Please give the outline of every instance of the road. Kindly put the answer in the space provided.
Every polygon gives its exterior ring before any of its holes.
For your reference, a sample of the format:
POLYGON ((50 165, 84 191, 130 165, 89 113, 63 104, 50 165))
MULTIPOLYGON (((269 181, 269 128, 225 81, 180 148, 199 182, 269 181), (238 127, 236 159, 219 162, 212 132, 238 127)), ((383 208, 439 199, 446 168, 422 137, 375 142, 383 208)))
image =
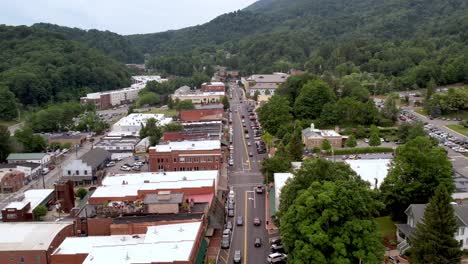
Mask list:
POLYGON ((234 163, 229 172, 229 185, 235 192, 235 217, 227 219, 233 223, 233 234, 231 246, 228 250, 222 250, 220 253, 219 263, 233 263, 233 257, 235 250, 240 250, 242 255, 242 263, 264 263, 269 252, 268 233, 265 227, 265 193, 261 194, 256 194, 253 189, 259 184, 263 184, 263 177, 259 170, 260 170, 261 161, 265 155, 258 155, 256 149, 252 131, 249 125, 247 106, 243 91, 235 84, 229 84, 233 91, 233 97, 231 101, 231 108, 233 120, 232 127, 233 127, 234 163), (246 123, 250 138, 246 140, 242 120, 242 115, 246 116, 246 123), (254 247, 254 241, 257 237, 262 239, 262 246, 259 248, 254 247), (244 220, 243 226, 237 226, 236 223, 237 216, 242 216, 244 220), (261 226, 253 226, 253 220, 256 216, 261 219, 261 226), (242 99, 243 103, 241 104, 239 99, 242 99), (249 152, 253 154, 249 158, 249 152), (250 146, 246 143, 250 141, 250 146))

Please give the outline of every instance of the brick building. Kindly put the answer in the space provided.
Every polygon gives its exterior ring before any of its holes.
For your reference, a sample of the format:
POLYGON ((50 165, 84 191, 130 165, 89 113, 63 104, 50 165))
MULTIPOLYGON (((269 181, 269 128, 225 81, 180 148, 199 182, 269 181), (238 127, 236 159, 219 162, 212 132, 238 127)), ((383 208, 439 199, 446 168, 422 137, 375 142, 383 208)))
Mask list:
POLYGON ((208 133, 190 133, 182 131, 170 131, 168 132, 164 132, 163 135, 163 141, 167 142, 170 141, 181 141, 188 140, 205 139, 208 137, 208 133))
POLYGON ((341 135, 333 130, 320 130, 315 128, 313 123, 311 127, 307 128, 302 131, 302 139, 304 144, 307 149, 313 149, 315 146, 320 148, 324 140, 327 139, 330 143, 333 148, 342 148, 346 138, 341 135))
POLYGON ((71 144, 72 149, 73 148, 78 145, 80 146, 85 143, 85 142, 87 138, 86 134, 80 133, 76 134, 72 134, 64 133, 62 134, 54 134, 47 136, 46 137, 48 144, 54 143, 58 143, 63 144, 67 143, 71 144))
POLYGON ((223 160, 220 140, 202 140, 198 141, 191 141, 171 142, 155 146, 149 148, 149 165, 150 171, 188 171, 211 170, 220 170, 223 160))
POLYGON ((2 222, 19 222, 30 221, 34 220, 33 212, 36 207, 40 205, 48 206, 53 201, 54 195, 54 189, 34 189, 32 190, 25 191, 23 195, 16 201, 10 203, 3 208, 1 212, 2 214, 2 222))
POLYGON ((54 183, 55 193, 55 201, 60 203, 60 209, 64 212, 68 214, 75 205, 74 184, 72 181, 61 181, 55 184, 54 183))
POLYGON ((193 122, 212 121, 222 121, 223 117, 224 111, 223 109, 194 109, 192 110, 181 110, 179 114, 179 118, 181 122, 193 122))
POLYGON ((19 263, 24 264, 32 263, 37 264, 51 264, 50 258, 53 251, 63 242, 66 237, 74 236, 73 226, 72 222, 23 222, 21 223, 6 223, 0 224, 0 263, 10 264, 9 263, 15 264, 19 263))
POLYGON ((201 86, 201 91, 204 92, 225 92, 225 84, 222 82, 211 82, 207 83, 203 83, 201 86))
POLYGON ((16 192, 24 186, 25 177, 25 173, 17 170, 9 169, 0 169, 0 193, 12 193, 16 192))

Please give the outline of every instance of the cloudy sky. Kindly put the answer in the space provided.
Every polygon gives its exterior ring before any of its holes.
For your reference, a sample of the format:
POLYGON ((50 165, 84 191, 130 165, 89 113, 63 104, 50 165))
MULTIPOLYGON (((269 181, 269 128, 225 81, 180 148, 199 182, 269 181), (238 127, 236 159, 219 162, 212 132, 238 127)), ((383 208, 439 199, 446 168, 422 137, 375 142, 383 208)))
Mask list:
POLYGON ((207 22, 221 14, 241 9, 251 4, 257 0, 0 0, 0 24, 15 25, 30 25, 40 22, 46 22, 66 26, 87 29, 95 28, 102 30, 109 30, 121 34, 151 33, 201 24, 207 22))

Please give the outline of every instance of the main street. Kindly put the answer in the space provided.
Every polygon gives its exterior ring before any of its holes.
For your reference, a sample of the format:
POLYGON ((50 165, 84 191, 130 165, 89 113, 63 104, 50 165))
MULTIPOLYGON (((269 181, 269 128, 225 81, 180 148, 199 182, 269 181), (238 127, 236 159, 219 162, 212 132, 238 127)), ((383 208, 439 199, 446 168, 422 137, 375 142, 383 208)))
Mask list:
POLYGON ((261 194, 255 193, 255 187, 260 184, 263 184, 263 177, 260 171, 261 161, 265 156, 257 154, 254 136, 251 128, 249 125, 247 102, 243 90, 235 84, 231 84, 232 97, 231 102, 233 137, 234 154, 232 154, 234 161, 229 173, 229 186, 235 193, 235 216, 227 219, 233 223, 233 235, 231 244, 229 249, 220 251, 219 263, 233 263, 233 255, 236 250, 240 250, 242 257, 242 263, 265 263, 269 251, 268 234, 265 225, 265 191, 261 194), (242 122, 242 116, 245 117, 246 127, 250 138, 246 139, 242 122), (253 226, 253 220, 256 216, 261 219, 261 226, 253 226), (242 226, 236 226, 236 220, 238 216, 242 216, 244 222, 242 226), (262 242, 261 247, 257 248, 253 245, 256 238, 260 238, 262 242), (249 153, 252 153, 252 157, 249 157, 249 153))

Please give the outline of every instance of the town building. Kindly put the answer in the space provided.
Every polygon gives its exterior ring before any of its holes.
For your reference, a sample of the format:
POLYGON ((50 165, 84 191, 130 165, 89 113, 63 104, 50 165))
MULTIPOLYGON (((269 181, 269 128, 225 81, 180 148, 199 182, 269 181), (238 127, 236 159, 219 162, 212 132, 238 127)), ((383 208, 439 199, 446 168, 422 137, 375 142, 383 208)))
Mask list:
POLYGON ((25 163, 10 163, 0 164, 0 170, 14 170, 23 172, 26 181, 29 182, 37 178, 42 175, 41 164, 28 162, 23 162, 25 163))
POLYGON ((196 122, 182 123, 183 127, 182 134, 189 135, 197 135, 204 134, 208 135, 203 139, 214 140, 221 140, 224 132, 223 131, 223 126, 222 121, 207 121, 203 122, 196 122))
POLYGON ((209 82, 207 83, 203 83, 200 90, 203 92, 225 92, 225 84, 222 82, 209 82))
POLYGON ((121 201, 133 201, 144 200, 147 194, 156 194, 161 191, 169 191, 172 193, 184 193, 184 201, 187 199, 192 199, 196 202, 211 202, 217 189, 219 173, 216 169, 209 171, 194 171, 176 172, 154 173, 122 174, 104 178, 101 185, 91 195, 88 201, 89 204, 101 205, 105 203, 121 201))
POLYGON ((16 192, 21 189, 24 185, 25 181, 25 173, 21 171, 10 169, 0 169, 0 193, 12 193, 16 192))
POLYGON ((162 141, 166 142, 173 141, 180 141, 193 140, 197 140, 208 139, 209 135, 206 133, 192 133, 181 131, 169 131, 163 133, 162 141))
POLYGON ((35 264, 51 264, 51 255, 59 245, 63 242, 66 237, 74 236, 73 227, 73 223, 69 222, 18 222, 16 223, 4 223, 0 224, 0 263, 9 264, 26 264, 30 263, 35 264))
POLYGON ((162 126, 172 122, 172 118, 165 118, 163 114, 148 114, 134 113, 129 115, 122 118, 112 126, 112 130, 106 135, 114 137, 116 136, 125 137, 139 137, 139 132, 142 126, 145 125, 148 119, 152 118, 156 119, 159 125, 162 126))
POLYGON ((138 95, 140 91, 144 89, 148 81, 154 81, 161 82, 166 81, 159 76, 133 76, 132 79, 134 83, 130 87, 116 90, 105 91, 103 92, 89 93, 86 97, 82 97, 80 100, 82 104, 93 103, 97 109, 106 109, 120 105, 130 103, 138 99, 138 95))
POLYGON ((147 137, 138 142, 135 146, 134 151, 137 154, 146 153, 148 148, 150 145, 150 139, 151 138, 147 137))
POLYGON ((247 94, 253 97, 256 91, 261 95, 274 95, 275 91, 280 85, 286 81, 289 75, 284 73, 274 73, 272 74, 256 74, 251 76, 247 78, 241 78, 241 82, 246 90, 247 94))
POLYGON ((157 193, 145 195, 144 203, 146 206, 146 212, 152 214, 179 214, 179 209, 183 202, 184 194, 182 193, 171 193, 171 191, 160 191, 157 193))
MULTIPOLYGON (((401 256, 411 247, 410 240, 416 229, 417 224, 422 222, 424 218, 424 213, 426 209, 427 205, 425 204, 411 204, 405 211, 407 218, 406 224, 396 224, 397 229, 396 234, 398 243, 397 248, 400 252, 401 256)), ((453 202, 452 206, 454 210, 455 217, 457 218, 457 223, 459 227, 456 233, 453 235, 455 240, 459 241, 461 250, 468 250, 468 205, 460 205, 453 202)))
POLYGON ((370 188, 375 189, 379 188, 382 183, 386 177, 390 168, 391 159, 363 159, 353 160, 349 159, 344 161, 349 165, 362 179, 370 183, 370 188))
POLYGON ((49 154, 45 153, 10 153, 7 158, 7 162, 11 164, 14 163, 35 163, 43 165, 47 165, 50 161, 51 160, 51 156, 49 154))
POLYGON ((105 150, 106 150, 112 153, 116 152, 119 153, 124 152, 128 152, 133 153, 136 145, 139 141, 140 140, 136 137, 106 136, 107 137, 103 137, 100 141, 95 144, 94 143, 94 148, 99 148, 105 150))
POLYGON ((75 199, 74 184, 71 180, 66 181, 62 180, 54 184, 54 191, 56 204, 59 204, 59 209, 64 212, 66 213, 70 213, 70 212, 75 206, 75 199))
POLYGON ((164 263, 193 264, 204 263, 204 258, 206 251, 207 243, 204 237, 205 227, 202 221, 195 222, 173 223, 147 226, 145 233, 134 233, 118 235, 103 236, 71 237, 66 238, 54 252, 51 257, 52 264, 103 264, 114 263, 129 264, 138 263, 143 264, 164 263))
POLYGON ((223 158, 222 159, 221 140, 200 140, 198 141, 192 140, 190 141, 170 142, 157 145, 149 148, 149 165, 150 171, 156 172, 159 171, 187 171, 220 170, 223 158))
POLYGON ((316 129, 313 122, 310 127, 303 130, 302 133, 302 140, 304 144, 307 149, 312 149, 316 147, 320 148, 324 140, 327 139, 333 148, 342 148, 344 144, 346 138, 333 130, 324 130, 316 129))
POLYGON ((66 143, 70 144, 71 148, 75 148, 74 147, 83 145, 86 142, 87 138, 87 134, 83 133, 61 133, 57 134, 45 134, 45 138, 49 144, 53 143, 66 144, 66 143))
MULTIPOLYGON (((275 201, 274 208, 274 213, 270 215, 274 215, 279 209, 281 191, 282 189, 286 184, 288 180, 289 179, 294 177, 295 176, 291 173, 274 173, 274 188, 271 190, 274 190, 274 203, 275 201)), ((269 195, 273 196, 272 194, 269 195)))
POLYGON ((24 192, 24 194, 19 196, 18 200, 10 203, 2 209, 2 222, 19 222, 30 221, 35 220, 33 212, 36 207, 40 205, 48 206, 54 198, 54 189, 32 189, 24 192))
POLYGON ((98 148, 94 148, 82 156, 81 158, 73 160, 69 162, 62 167, 62 175, 63 179, 72 181, 76 184, 84 183, 85 184, 90 184, 94 182, 99 182, 105 173, 104 169, 107 162, 111 160, 111 153, 103 149, 98 148))
POLYGON ((225 92, 203 92, 200 90, 191 90, 185 93, 174 93, 171 97, 173 101, 178 100, 182 101, 184 100, 188 100, 192 101, 193 104, 209 104, 220 103, 223 96, 224 97, 225 96, 225 92))
POLYGON ((224 109, 220 108, 222 109, 199 109, 185 110, 181 110, 179 113, 179 118, 181 122, 186 122, 184 123, 193 122, 214 121, 222 121, 223 119, 224 109))

